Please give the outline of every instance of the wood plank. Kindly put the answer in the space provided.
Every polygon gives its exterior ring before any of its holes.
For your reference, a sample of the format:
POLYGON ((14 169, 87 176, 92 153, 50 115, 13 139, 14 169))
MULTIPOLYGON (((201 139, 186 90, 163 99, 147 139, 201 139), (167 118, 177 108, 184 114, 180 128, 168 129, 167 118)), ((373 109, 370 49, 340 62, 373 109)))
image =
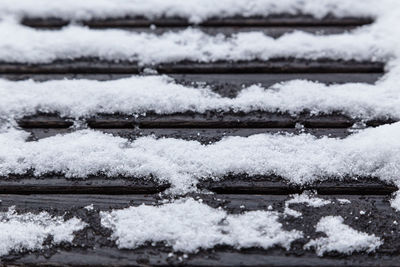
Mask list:
POLYGON ((153 65, 139 65, 135 62, 122 61, 118 62, 105 61, 93 59, 57 60, 51 63, 35 64, 28 64, 4 62, 0 62, 0 73, 3 74, 101 74, 137 74, 142 72, 148 68, 154 69, 159 73, 165 74, 182 73, 191 74, 212 73, 216 74, 229 73, 383 73, 384 64, 381 62, 367 62, 321 59, 316 61, 301 59, 288 59, 277 58, 266 61, 243 61, 231 62, 221 61, 209 63, 203 63, 186 61, 153 65))
MULTIPOLYGON (((194 87, 207 85, 215 92, 225 97, 236 97, 238 93, 245 87, 258 84, 266 88, 281 82, 298 79, 314 81, 329 84, 339 84, 343 83, 356 82, 372 84, 382 77, 383 73, 331 73, 327 74, 321 73, 300 73, 294 74, 290 73, 280 74, 279 73, 273 74, 257 74, 251 73, 247 74, 169 74, 177 83, 194 87)), ((43 81, 65 79, 86 79, 106 81, 131 77, 131 74, 0 74, 0 78, 17 81, 20 80, 32 79, 36 81, 43 81)))
MULTIPOLYGON (((295 128, 298 124, 308 128, 349 128, 357 121, 342 114, 320 115, 313 115, 306 113, 295 116, 287 114, 256 111, 247 113, 219 112, 210 111, 204 114, 188 112, 179 114, 161 115, 153 114, 149 112, 146 116, 115 115, 101 114, 85 119, 90 128, 133 128, 137 127, 144 128, 295 128)), ((36 114, 38 115, 27 116, 18 120, 19 126, 23 128, 67 128, 73 126, 73 120, 70 118, 62 118, 55 114, 36 114)), ((376 126, 394 122, 393 118, 392 119, 380 120, 366 121, 367 126, 376 126)))
MULTIPOLYGON (((266 134, 290 133, 294 134, 307 133, 320 137, 326 136, 333 137, 342 138, 346 137, 352 133, 352 129, 342 128, 304 128, 300 129, 292 128, 227 128, 223 129, 217 128, 155 128, 148 129, 134 128, 121 128, 117 129, 113 128, 100 128, 99 131, 132 140, 144 136, 154 136, 157 138, 165 137, 166 138, 174 138, 188 140, 195 140, 205 144, 216 142, 227 136, 239 136, 246 137, 257 134, 266 134)), ((68 128, 25 128, 24 130, 31 133, 29 140, 34 141, 45 138, 60 134, 72 133, 76 129, 68 128)))
MULTIPOLYGON (((69 179, 62 176, 51 175, 36 177, 29 175, 18 176, 0 177, 0 193, 7 194, 117 194, 149 194, 161 192, 168 188, 169 184, 160 184, 156 181, 149 178, 131 177, 115 177, 93 176, 86 178, 81 178, 69 179)), ((206 180, 202 181, 198 184, 198 189, 203 189, 222 194, 288 194, 301 192, 306 189, 315 190, 321 194, 354 194, 363 195, 367 194, 382 195, 387 195, 397 191, 397 187, 393 185, 382 182, 376 179, 368 178, 348 179, 343 181, 333 180, 327 180, 323 182, 302 186, 287 183, 285 180, 275 176, 257 176, 249 177, 244 174, 242 175, 231 175, 223 178, 219 181, 206 180)))
MULTIPOLYGON (((240 17, 240 16, 224 18, 212 18, 198 24, 202 26, 209 27, 238 26, 246 27, 253 26, 263 27, 282 26, 330 26, 334 27, 351 26, 360 26, 372 23, 374 19, 366 17, 346 17, 340 18, 332 16, 327 16, 321 19, 308 15, 275 14, 264 17, 240 17)), ((152 19, 141 17, 126 17, 124 18, 118 18, 96 19, 81 21, 82 24, 93 28, 110 28, 133 27, 148 27, 152 25, 159 27, 185 27, 195 25, 186 19, 177 17, 173 18, 152 18, 152 19)), ((56 28, 68 25, 70 21, 57 18, 45 18, 25 17, 22 21, 23 25, 39 28, 56 28)))
MULTIPOLYGON (((0 258, 4 264, 28 265, 95 265, 136 266, 151 265, 158 266, 175 265, 198 266, 339 266, 397 266, 399 261, 400 225, 392 223, 398 220, 398 215, 390 206, 388 196, 360 196, 339 195, 318 196, 335 201, 338 197, 350 200, 352 204, 338 205, 328 205, 318 208, 307 207, 302 204, 291 205, 293 209, 302 212, 303 216, 297 219, 290 216, 282 217, 280 221, 285 229, 295 229, 303 231, 305 238, 294 241, 289 251, 279 248, 273 248, 266 250, 258 248, 243 249, 239 250, 226 246, 220 246, 183 257, 182 253, 169 254, 172 250, 160 244, 153 246, 147 244, 133 250, 119 250, 109 239, 110 232, 100 226, 98 211, 140 205, 144 203, 148 205, 156 204, 159 200, 157 196, 131 195, 120 196, 76 195, 32 195, 28 196, 14 195, 0 195, 2 202, 0 209, 4 211, 11 205, 16 205, 17 211, 22 212, 30 211, 37 212, 45 210, 52 214, 72 216, 76 216, 88 223, 88 227, 77 233, 73 242, 74 246, 62 245, 30 253, 14 253, 0 258), (323 257, 317 257, 314 251, 305 251, 302 246, 309 240, 322 236, 315 231, 314 227, 321 217, 330 215, 342 216, 347 224, 357 230, 378 236, 384 239, 384 243, 374 254, 358 253, 348 256, 335 253, 330 253, 323 257), (94 204, 94 211, 88 211, 82 208, 90 204, 94 204), (367 215, 360 215, 360 211, 364 211, 367 215)), ((221 207, 230 213, 237 214, 244 211, 265 210, 271 205, 273 209, 282 212, 284 207, 284 201, 288 200, 289 196, 279 195, 192 195, 203 199, 203 202, 215 208, 221 207)))

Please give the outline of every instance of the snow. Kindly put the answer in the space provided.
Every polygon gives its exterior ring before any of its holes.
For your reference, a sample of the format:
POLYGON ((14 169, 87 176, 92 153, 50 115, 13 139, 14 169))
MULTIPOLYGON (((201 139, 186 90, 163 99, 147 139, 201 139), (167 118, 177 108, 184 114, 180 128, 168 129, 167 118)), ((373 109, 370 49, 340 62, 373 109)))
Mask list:
POLYGON ((148 243, 164 242, 167 246, 171 246, 174 251, 189 252, 196 252, 200 249, 212 248, 217 245, 227 245, 237 248, 260 247, 265 249, 276 246, 290 249, 290 244, 303 236, 301 232, 296 230, 286 231, 282 229, 282 224, 278 222, 279 213, 271 211, 252 211, 237 215, 229 214, 221 209, 215 209, 193 199, 189 198, 179 200, 159 206, 151 206, 145 205, 107 212, 100 212, 102 226, 112 230, 111 239, 116 241, 118 248, 133 249, 148 243))
POLYGON ((343 139, 324 137, 318 138, 309 134, 294 135, 288 134, 260 134, 247 137, 227 137, 216 143, 204 145, 196 141, 189 141, 170 138, 141 137, 132 141, 91 130, 82 130, 63 135, 59 135, 30 142, 25 141, 29 134, 12 128, 4 129, 0 136, 0 176, 6 176, 10 174, 25 174, 31 169, 36 176, 48 173, 60 173, 72 178, 84 178, 92 174, 102 173, 112 178, 119 175, 136 178, 153 176, 156 180, 171 183, 174 193, 183 193, 194 190, 196 184, 201 180, 207 178, 218 179, 228 174, 269 175, 277 175, 290 182, 302 185, 330 178, 339 179, 349 177, 361 179, 361 177, 377 177, 384 181, 399 184, 400 170, 400 145, 398 137, 400 133, 400 122, 375 128, 366 129, 343 139))
POLYGON ((135 61, 146 65, 165 62, 175 62, 185 60, 190 60, 200 62, 212 62, 220 60, 267 60, 271 58, 291 57, 311 59, 324 58, 355 60, 373 60, 385 61, 393 57, 393 50, 399 41, 391 36, 376 40, 379 34, 372 34, 370 28, 364 28, 354 32, 335 35, 321 36, 303 32, 294 32, 275 39, 260 32, 237 33, 230 37, 220 35, 214 36, 208 35, 197 29, 188 29, 176 32, 167 32, 161 35, 150 33, 138 33, 117 29, 95 30, 80 26, 69 26, 57 31, 51 30, 40 30, 26 27, 9 20, 4 20, 0 25, 0 35, 6 37, 0 39, 0 60, 5 62, 34 63, 48 63, 58 59, 70 60, 80 58, 95 58, 113 61, 120 60, 135 61))
POLYGON ((285 201, 285 205, 284 214, 289 215, 294 217, 298 217, 302 216, 302 213, 292 209, 289 206, 292 204, 300 204, 304 203, 309 207, 316 207, 316 208, 324 206, 333 203, 329 200, 327 200, 320 198, 314 196, 314 193, 305 191, 301 194, 296 194, 290 195, 291 199, 285 201))
POLYGON ((44 211, 38 214, 28 213, 23 213, 19 214, 15 211, 15 207, 10 207, 7 212, 0 212, 0 256, 6 255, 12 251, 20 252, 38 250, 44 248, 43 243, 49 236, 52 236, 52 240, 51 245, 56 245, 62 242, 72 243, 74 237, 73 233, 82 229, 87 225, 83 222, 75 217, 65 221, 62 216, 52 216, 48 213, 44 211))
MULTIPOLYGON (((56 1, 52 4, 38 5, 34 2, 27 3, 25 11, 21 11, 23 4, 17 5, 12 1, 2 1, 3 19, 0 23, 0 35, 4 37, 0 39, 0 60, 8 62, 37 63, 47 63, 58 59, 95 58, 114 61, 122 60, 133 61, 148 65, 156 63, 189 60, 201 62, 211 62, 219 60, 267 60, 271 58, 290 57, 312 59, 322 58, 385 61, 395 58, 399 52, 399 29, 391 26, 398 22, 399 6, 396 1, 388 0, 378 1, 370 0, 371 4, 366 6, 365 1, 338 1, 328 0, 323 3, 319 1, 306 2, 302 1, 283 1, 281 5, 273 1, 261 8, 257 5, 263 5, 262 1, 254 5, 254 10, 263 14, 269 14, 263 11, 274 5, 280 10, 285 10, 289 4, 293 7, 293 14, 303 10, 320 17, 330 12, 345 16, 350 13, 375 16, 377 20, 374 24, 346 33, 323 36, 297 31, 275 39, 258 32, 239 33, 229 37, 221 35, 211 36, 192 28, 177 32, 168 32, 161 35, 150 33, 138 33, 117 29, 109 29, 95 30, 73 24, 60 30, 38 30, 21 25, 9 15, 34 15, 35 10, 41 10, 46 14, 63 17, 73 13, 63 8, 68 6, 63 2, 56 1), (62 8, 53 7, 61 2, 62 8)), ((105 12, 113 12, 113 8, 106 8, 96 3, 95 8, 86 2, 82 1, 77 5, 89 7, 91 11, 86 12, 81 10, 75 14, 85 17, 92 17, 87 14, 98 8, 105 12)), ((204 14, 224 16, 224 12, 220 12, 214 2, 204 14)), ((247 2, 235 1, 238 5, 233 13, 246 11, 245 6, 252 7, 247 2)), ((177 7, 192 6, 191 1, 172 4, 177 7)), ((119 9, 129 13, 129 8, 124 3, 119 9)), ((221 1, 217 6, 227 8, 225 1, 221 1)), ((141 5, 152 6, 147 2, 141 5)), ((132 6, 140 7, 135 2, 132 6)), ((206 4, 199 0, 201 6, 206 4)), ((190 8, 191 15, 195 9, 190 8)), ((275 12, 272 7, 269 12, 275 12)), ((166 4, 159 4, 160 8, 166 4)), ((74 5, 68 7, 74 9, 74 5)))
POLYGON ((83 1, 75 0, 20 0, 16 1, 12 0, 2 0, 0 3, 0 16, 6 16, 13 15, 19 17, 39 17, 43 18, 50 17, 54 17, 73 20, 86 20, 94 18, 103 18, 133 16, 144 16, 149 18, 160 17, 180 17, 189 19, 190 22, 198 23, 212 17, 253 16, 265 16, 271 14, 277 14, 284 13, 295 14, 302 13, 314 15, 316 17, 323 17, 329 14, 333 14, 337 16, 375 16, 377 12, 382 9, 382 1, 373 0, 361 1, 333 0, 309 0, 305 1, 301 0, 250 0, 246 1, 236 0, 221 0, 217 1, 209 0, 149 0, 145 1, 137 0, 87 0, 83 1))
POLYGON ((394 194, 394 198, 390 201, 391 207, 397 210, 398 211, 400 211, 400 191, 398 191, 394 194))
POLYGON ((316 231, 325 233, 327 237, 321 237, 310 241, 305 245, 305 249, 315 248, 318 255, 322 257, 324 253, 334 251, 345 254, 351 254, 354 252, 359 252, 364 251, 369 253, 373 252, 383 244, 382 240, 374 235, 358 231, 345 224, 343 218, 340 216, 327 216, 322 218, 321 218, 316 227, 316 231))
POLYGON ((106 81, 80 80, 60 80, 41 82, 36 82, 31 80, 14 82, 0 79, 0 118, 17 118, 39 112, 58 113, 62 116, 77 118, 86 117, 100 113, 142 114, 151 111, 160 114, 182 113, 188 111, 203 113, 210 110, 251 112, 249 111, 286 112, 296 114, 308 109, 313 114, 329 114, 335 111, 359 119, 387 118, 400 119, 400 95, 394 83, 396 79, 382 81, 374 85, 355 83, 328 85, 315 82, 297 80, 276 84, 269 88, 265 88, 255 85, 243 89, 236 98, 223 97, 213 92, 207 87, 196 88, 177 84, 170 78, 166 76, 133 76, 125 79, 106 81))

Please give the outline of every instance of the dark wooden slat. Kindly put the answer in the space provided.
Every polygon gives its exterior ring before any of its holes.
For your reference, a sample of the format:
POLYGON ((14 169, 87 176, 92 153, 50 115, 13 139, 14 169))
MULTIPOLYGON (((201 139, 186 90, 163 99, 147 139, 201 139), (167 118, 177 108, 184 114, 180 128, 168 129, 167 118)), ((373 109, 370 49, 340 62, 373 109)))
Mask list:
MULTIPOLYGON (((354 30, 357 26, 275 26, 271 27, 265 26, 220 26, 216 27, 196 26, 190 26, 191 28, 199 30, 207 34, 212 35, 222 34, 226 36, 231 36, 238 33, 252 32, 255 31, 260 32, 268 36, 275 38, 281 37, 282 35, 296 31, 300 31, 319 35, 323 35, 340 34, 354 30)), ((154 34, 159 35, 169 32, 178 32, 187 29, 187 26, 181 27, 136 27, 122 26, 115 25, 114 28, 121 28, 130 32, 141 33, 150 33, 154 34)), ((38 27, 41 28, 52 29, 56 29, 60 27, 38 27)))
MULTIPOLYGON (((89 224, 87 228, 75 234, 74 247, 63 245, 31 253, 14 253, 2 257, 3 264, 68 265, 113 265, 117 266, 126 265, 136 266, 151 265, 158 266, 175 265, 198 266, 340 266, 397 266, 399 259, 400 225, 392 223, 398 220, 398 216, 390 206, 388 196, 352 196, 346 195, 334 196, 330 195, 321 197, 335 201, 333 205, 328 205, 318 208, 307 207, 302 204, 295 204, 290 207, 303 213, 303 217, 296 219, 290 216, 280 218, 284 229, 295 229, 303 231, 305 238, 293 242, 291 249, 287 251, 280 248, 271 248, 267 250, 255 248, 237 250, 226 246, 219 246, 213 249, 202 250, 196 254, 190 254, 184 258, 181 252, 170 256, 171 249, 159 244, 152 246, 147 244, 134 250, 118 250, 112 241, 108 240, 110 232, 101 227, 99 220, 98 210, 108 210, 112 208, 124 208, 132 205, 137 206, 145 203, 149 205, 158 203, 159 199, 154 196, 133 195, 119 196, 78 195, 33 195, 29 196, 13 195, 0 195, 2 201, 1 210, 5 210, 13 204, 19 212, 48 210, 51 214, 75 216, 89 224), (313 229, 322 216, 342 216, 346 224, 357 230, 378 236, 384 239, 384 243, 374 254, 358 253, 348 256, 332 253, 322 257, 317 257, 314 251, 305 251, 302 246, 309 240, 322 236, 313 229), (339 205, 334 199, 343 198, 350 200, 351 204, 339 205), (95 211, 88 211, 81 208, 94 203, 95 211), (367 215, 359 215, 362 210, 367 215)), ((281 195, 198 195, 206 204, 215 208, 221 207, 231 213, 236 214, 244 211, 267 210, 268 206, 272 206, 274 210, 283 211, 284 203, 290 197, 281 195)))
MULTIPOLYGON (((296 134, 303 133, 308 133, 318 137, 327 136, 340 138, 344 138, 352 133, 351 130, 344 128, 305 128, 301 129, 291 128, 228 128, 224 129, 214 128, 201 128, 197 129, 193 128, 154 128, 150 129, 132 128, 122 128, 118 129, 108 128, 100 128, 99 131, 132 140, 144 136, 149 136, 173 138, 188 140, 195 140, 204 144, 216 142, 227 136, 239 136, 246 137, 251 135, 269 133, 267 134, 290 133, 296 134)), ((59 134, 69 133, 76 130, 69 128, 27 128, 23 130, 31 133, 30 141, 32 141, 53 136, 59 134)))
MULTIPOLYGON (((384 73, 329 73, 331 74, 318 73, 278 74, 249 74, 170 74, 169 76, 174 78, 177 83, 189 86, 202 86, 207 85, 215 92, 225 97, 235 97, 245 87, 257 84, 267 88, 277 83, 292 80, 298 79, 316 81, 328 84, 336 84, 354 82, 367 83, 371 84, 377 81, 384 73)), ((12 80, 21 80, 32 79, 36 81, 43 81, 65 79, 91 79, 104 81, 131 77, 131 74, 4 74, 0 74, 0 78, 12 80)))
POLYGON ((129 62, 123 61, 119 62, 103 61, 95 59, 58 60, 51 63, 35 64, 26 64, 18 63, 0 62, 0 73, 3 74, 98 74, 137 74, 141 72, 146 68, 151 68, 161 73, 169 74, 178 73, 196 74, 205 73, 287 73, 383 73, 384 64, 381 62, 369 62, 347 61, 324 59, 314 61, 301 59, 283 59, 277 58, 266 61, 248 61, 228 62, 222 61, 209 63, 189 62, 184 61, 172 63, 166 63, 149 66, 140 66, 135 62, 129 62))
MULTIPOLYGON (((68 179, 62 176, 47 176, 35 177, 28 175, 22 176, 0 177, 0 193, 7 194, 150 194, 163 191, 170 186, 165 184, 160 184, 154 180, 134 177, 125 178, 119 177, 112 177, 94 176, 89 178, 83 179, 76 178, 72 179, 68 179)), ((398 190, 394 185, 386 184, 376 179, 366 178, 360 178, 357 180, 348 179, 344 181, 331 180, 304 186, 300 186, 287 183, 283 179, 273 176, 261 176, 249 177, 246 175, 232 175, 217 181, 202 181, 198 184, 198 188, 203 189, 222 194, 285 194, 298 193, 305 189, 315 190, 319 193, 324 194, 354 194, 363 195, 367 194, 382 195, 390 194, 398 190)))
MULTIPOLYGON (((238 26, 246 27, 253 26, 263 27, 270 26, 331 26, 335 27, 348 26, 360 26, 372 23, 373 19, 365 17, 348 17, 340 18, 332 16, 327 16, 324 18, 319 19, 309 15, 299 15, 277 14, 264 17, 245 17, 217 18, 212 18, 198 24, 202 26, 209 27, 238 26)), ((96 19, 81 21, 82 24, 93 28, 110 28, 133 27, 147 27, 153 25, 160 27, 186 27, 194 24, 183 18, 156 18, 150 19, 142 17, 126 17, 124 18, 118 18, 96 19)), ((63 27, 70 23, 69 21, 57 18, 41 18, 27 17, 22 20, 22 24, 32 27, 41 28, 63 27)))
MULTIPOLYGON (((205 114, 191 113, 186 113, 166 115, 160 115, 148 113, 146 116, 112 115, 102 114, 86 119, 88 126, 92 128, 133 128, 137 127, 144 128, 294 128, 300 124, 307 128, 349 128, 357 121, 344 115, 337 114, 327 115, 311 115, 306 113, 295 116, 287 114, 263 112, 237 113, 225 112, 214 112, 210 111, 205 114)), ((27 116, 18 120, 19 126, 25 128, 66 128, 73 125, 72 119, 62 118, 56 115, 48 114, 37 114, 39 115, 27 116)), ((375 120, 371 122, 366 122, 367 125, 374 124, 372 126, 381 125, 395 121, 387 118, 387 120, 375 120)))

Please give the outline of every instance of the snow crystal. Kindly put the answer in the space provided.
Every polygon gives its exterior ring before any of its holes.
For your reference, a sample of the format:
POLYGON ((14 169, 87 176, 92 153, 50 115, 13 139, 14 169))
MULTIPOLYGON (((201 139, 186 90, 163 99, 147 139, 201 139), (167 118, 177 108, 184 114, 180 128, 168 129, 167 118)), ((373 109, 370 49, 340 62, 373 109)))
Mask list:
POLYGON ((74 237, 73 232, 83 229, 87 224, 76 218, 72 218, 66 221, 62 217, 52 216, 46 212, 42 212, 38 214, 28 213, 17 214, 14 207, 10 207, 7 212, 0 212, 0 256, 5 255, 12 251, 20 252, 27 250, 31 251, 41 249, 43 248, 43 242, 50 236, 52 236, 52 245, 56 245, 65 242, 71 243, 74 237))
POLYGON ((61 116, 80 117, 85 117, 99 113, 108 113, 139 114, 151 111, 161 114, 169 114, 190 111, 203 113, 208 110, 237 111, 247 112, 251 111, 286 112, 293 114, 308 110, 313 114, 339 112, 357 118, 368 119, 390 117, 394 119, 400 119, 400 95, 394 83, 397 79, 389 79, 373 85, 353 83, 338 85, 326 85, 316 82, 296 80, 275 85, 270 88, 266 88, 256 85, 243 89, 236 98, 226 98, 214 93, 208 87, 198 88, 176 84, 168 76, 150 76, 146 77, 134 76, 129 78, 111 81, 69 80, 37 82, 31 80, 14 82, 0 79, 0 118, 15 118, 40 112, 58 112, 61 116))
POLYGON ((86 20, 94 18, 105 18, 133 16, 144 16, 149 18, 160 17, 176 17, 187 18, 190 22, 198 23, 207 19, 215 17, 250 16, 265 16, 271 14, 296 14, 301 13, 310 14, 320 18, 330 14, 337 16, 374 16, 378 10, 382 9, 382 1, 370 0, 358 1, 336 0, 309 0, 305 1, 301 0, 249 0, 245 1, 239 0, 221 0, 217 1, 211 0, 149 0, 145 1, 139 0, 87 0, 83 1, 75 0, 20 0, 16 1, 12 0, 2 0, 0 3, 0 16, 6 16, 13 15, 19 17, 23 17, 60 18, 74 20, 86 20))
POLYGON ((29 133, 12 129, 4 130, 0 135, 0 176, 6 176, 10 174, 23 174, 31 170, 38 176, 47 173, 61 173, 73 178, 83 178, 93 174, 102 173, 110 177, 121 175, 129 177, 147 177, 151 175, 156 179, 170 183, 177 192, 191 191, 200 179, 222 177, 228 174, 277 175, 293 183, 302 184, 311 183, 317 180, 332 178, 357 177, 377 177, 385 181, 399 183, 400 171, 400 145, 398 137, 400 133, 400 122, 389 125, 367 129, 343 139, 325 137, 317 138, 309 134, 292 135, 272 134, 260 134, 247 137, 228 137, 216 143, 204 145, 198 142, 168 138, 143 137, 130 141, 126 139, 91 130, 83 130, 63 135, 59 135, 30 142, 25 141, 29 133))
POLYGON ((116 241, 117 246, 121 248, 134 249, 148 242, 163 242, 167 245, 172 247, 174 251, 189 252, 196 252, 200 249, 212 248, 217 245, 229 245, 237 248, 260 247, 265 249, 275 246, 279 246, 289 249, 292 242, 302 237, 302 233, 296 230, 286 231, 282 229, 282 224, 278 222, 279 213, 270 211, 252 211, 236 215, 229 214, 221 209, 215 209, 190 198, 158 206, 152 206, 142 205, 138 207, 132 207, 121 210, 114 210, 110 212, 101 212, 101 225, 112 230, 111 238, 116 241))
POLYGON ((328 237, 321 237, 310 241, 305 245, 305 249, 315 248, 318 255, 321 256, 326 252, 336 251, 345 254, 350 254, 354 252, 362 252, 360 251, 373 252, 383 244, 383 242, 380 238, 372 234, 370 235, 366 233, 358 231, 343 223, 343 218, 340 216, 327 216, 320 219, 320 220, 316 226, 316 231, 325 233, 328 237))
POLYGON ((299 217, 303 214, 299 212, 290 208, 289 205, 292 204, 300 204, 304 203, 309 207, 321 207, 332 203, 331 202, 330 200, 325 200, 320 198, 314 197, 313 193, 308 192, 304 192, 301 194, 296 194, 290 195, 291 199, 285 201, 285 206, 284 213, 291 216, 295 217, 299 217))

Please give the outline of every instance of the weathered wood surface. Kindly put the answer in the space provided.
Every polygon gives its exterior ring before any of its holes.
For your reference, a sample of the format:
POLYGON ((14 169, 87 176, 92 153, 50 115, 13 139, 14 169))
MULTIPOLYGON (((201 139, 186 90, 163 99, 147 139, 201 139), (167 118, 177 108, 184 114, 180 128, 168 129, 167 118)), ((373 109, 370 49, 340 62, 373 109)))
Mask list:
MULTIPOLYGON (((197 266, 333 266, 341 265, 360 266, 398 266, 400 242, 400 225, 392 222, 398 221, 398 216, 389 205, 389 197, 368 195, 364 196, 338 195, 318 196, 334 201, 335 205, 327 205, 319 208, 307 207, 302 204, 292 204, 291 208, 301 212, 303 216, 299 218, 284 216, 280 219, 284 229, 296 229, 304 232, 305 237, 292 243, 291 249, 287 251, 280 248, 263 249, 255 248, 238 250, 227 246, 219 246, 213 249, 203 250, 196 254, 190 254, 184 257, 183 253, 176 253, 169 256, 171 249, 160 243, 155 246, 145 245, 133 250, 124 249, 119 251, 113 241, 109 241, 110 231, 102 227, 100 223, 99 210, 117 209, 144 204, 151 205, 157 204, 159 200, 158 196, 134 195, 122 195, 118 196, 96 195, 0 195, 2 202, 0 209, 4 211, 11 205, 15 205, 18 212, 37 212, 45 210, 53 214, 78 217, 88 223, 88 227, 76 233, 73 246, 62 245, 31 253, 13 253, 2 257, 3 264, 56 265, 106 265, 157 266, 176 265, 197 266), (303 250, 303 245, 312 239, 322 235, 315 231, 314 227, 321 217, 330 215, 342 216, 347 224, 353 228, 363 232, 376 235, 383 239, 384 243, 374 254, 356 253, 350 256, 340 255, 332 252, 323 257, 317 257, 314 251, 303 250), (344 198, 350 200, 351 204, 340 205, 335 199, 344 198), (94 205, 94 210, 90 211, 82 208, 90 204, 94 205), (364 211, 366 215, 360 215, 360 211, 364 211)), ((270 204, 274 210, 282 212, 284 207, 284 202, 290 198, 286 195, 198 195, 206 204, 215 208, 220 207, 234 214, 255 210, 266 210, 270 204)))
POLYGON ((140 65, 136 62, 131 62, 123 61, 117 62, 105 61, 93 59, 57 60, 51 63, 33 64, 28 64, 4 62, 0 62, 0 73, 5 74, 90 74, 94 73, 99 74, 137 74, 142 72, 147 68, 155 69, 158 73, 173 74, 171 73, 203 74, 244 73, 382 73, 384 65, 382 62, 367 62, 321 59, 316 61, 301 59, 290 59, 275 58, 267 61, 239 61, 235 62, 219 61, 208 63, 194 62, 186 61, 153 65, 140 65))
MULTIPOLYGON (((197 24, 204 27, 224 27, 228 26, 249 27, 265 27, 288 26, 294 27, 315 26, 346 27, 353 26, 362 26, 373 22, 373 18, 363 17, 346 17, 340 18, 329 15, 323 18, 318 18, 308 15, 303 15, 277 14, 264 17, 240 17, 240 16, 224 18, 212 18, 197 24)), ((196 25, 183 18, 152 18, 152 19, 141 17, 126 17, 120 18, 95 19, 77 22, 93 28, 122 28, 149 27, 153 25, 159 27, 186 27, 196 25)), ((27 17, 22 20, 22 24, 32 27, 41 28, 59 28, 67 25, 71 22, 58 18, 41 18, 27 17)))
MULTIPOLYGON (((62 176, 50 175, 37 177, 30 175, 17 176, 0 177, 0 193, 21 194, 132 194, 149 194, 161 192, 169 188, 168 184, 158 182, 157 180, 151 178, 131 177, 107 177, 99 175, 86 178, 66 178, 62 176)), ((321 194, 354 194, 363 195, 367 194, 386 195, 393 193, 397 190, 396 186, 382 182, 376 179, 360 177, 356 179, 336 180, 332 179, 303 186, 288 183, 284 179, 274 176, 259 176, 249 177, 244 174, 242 175, 232 175, 216 180, 204 180, 199 182, 196 188, 222 194, 285 194, 298 193, 305 189, 314 190, 321 194)))

